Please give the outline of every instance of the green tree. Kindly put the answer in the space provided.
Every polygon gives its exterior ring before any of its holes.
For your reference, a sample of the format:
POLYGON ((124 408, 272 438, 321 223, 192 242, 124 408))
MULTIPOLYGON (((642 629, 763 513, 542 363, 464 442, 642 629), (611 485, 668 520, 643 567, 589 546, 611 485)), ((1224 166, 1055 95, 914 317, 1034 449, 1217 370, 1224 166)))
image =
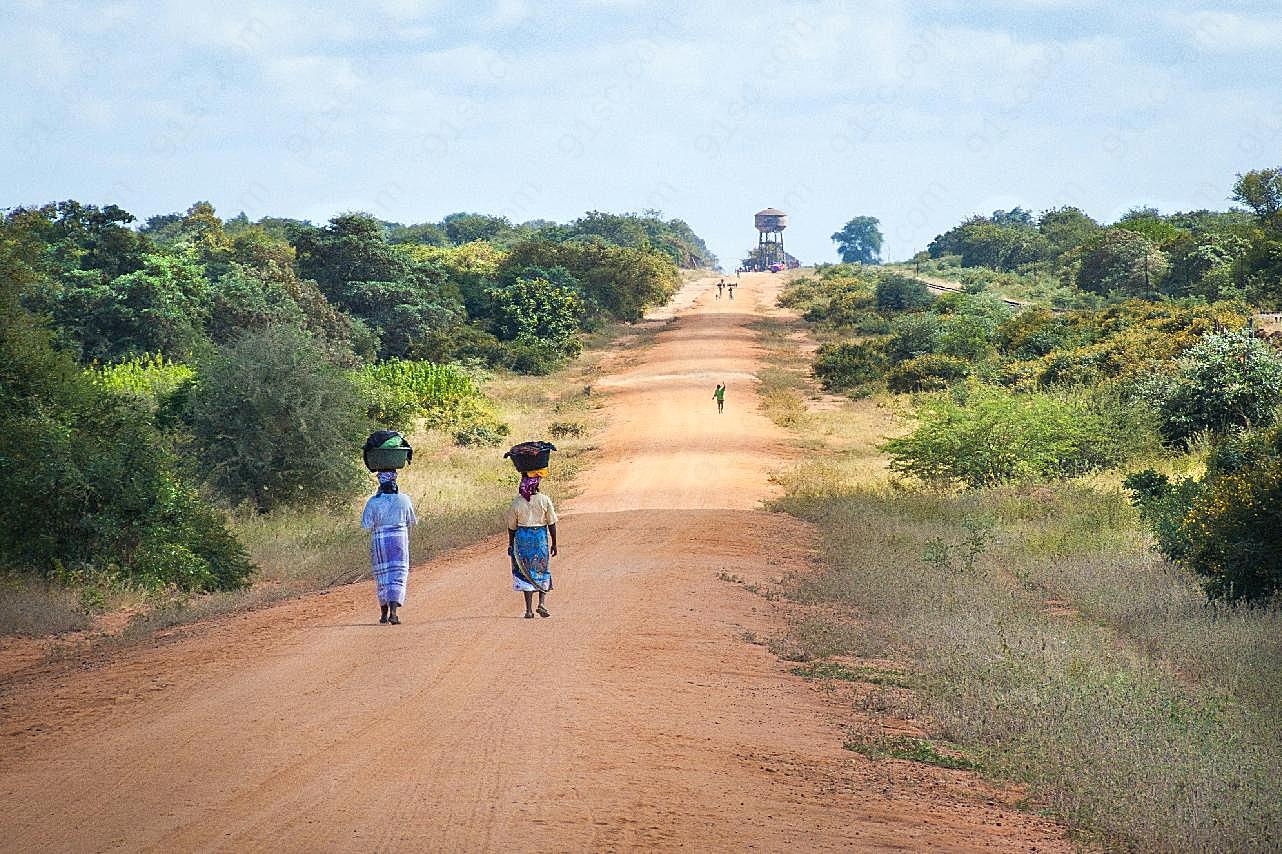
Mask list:
POLYGON ((359 479, 359 449, 369 426, 363 412, 364 406, 352 378, 329 362, 314 340, 301 330, 284 326, 249 333, 200 364, 199 381, 191 393, 188 416, 201 469, 212 488, 232 504, 247 501, 263 512, 288 504, 313 504, 351 494, 359 479))
POLYGON ((62 577, 86 568, 114 573, 149 586, 172 585, 191 590, 241 587, 254 569, 219 515, 179 476, 170 444, 154 430, 150 409, 132 395, 117 396, 93 381, 69 356, 54 349, 49 332, 19 302, 22 289, 40 285, 30 256, 12 235, 0 234, 0 560, 10 566, 62 577))
POLYGON ((1234 186, 1232 198, 1250 208, 1262 223, 1273 228, 1282 228, 1282 167, 1249 171, 1238 175, 1234 186))
POLYGON ((475 213, 457 212, 446 216, 441 224, 450 242, 456 245, 482 240, 493 241, 512 229, 512 224, 507 217, 475 213))
POLYGON ((878 264, 883 244, 883 237, 879 228, 879 221, 876 217, 866 216, 857 216, 848 221, 842 229, 834 233, 831 238, 836 244, 843 263, 878 264))
POLYGON ((1157 292, 1160 283, 1168 268, 1168 258, 1144 236, 1124 228, 1110 228, 1104 230, 1082 248, 1084 253, 1076 277, 1076 285, 1083 290, 1105 295, 1116 293, 1129 296, 1150 296, 1157 292))
POLYGON ((1058 258, 1090 240, 1100 229, 1099 223, 1077 208, 1072 206, 1046 210, 1038 220, 1038 230, 1046 240, 1052 257, 1058 258))
POLYGON ((1282 403, 1282 356, 1265 342, 1245 332, 1210 333, 1179 357, 1175 375, 1154 377, 1141 391, 1154 403, 1161 419, 1163 433, 1170 441, 1184 441, 1203 431, 1221 434, 1234 430, 1269 427, 1276 421, 1278 405, 1282 403))
POLYGON ((520 278, 511 285, 493 289, 489 292, 494 308, 494 327, 499 338, 506 340, 544 341, 562 351, 573 349, 583 312, 582 302, 575 288, 553 283, 546 278, 520 278))

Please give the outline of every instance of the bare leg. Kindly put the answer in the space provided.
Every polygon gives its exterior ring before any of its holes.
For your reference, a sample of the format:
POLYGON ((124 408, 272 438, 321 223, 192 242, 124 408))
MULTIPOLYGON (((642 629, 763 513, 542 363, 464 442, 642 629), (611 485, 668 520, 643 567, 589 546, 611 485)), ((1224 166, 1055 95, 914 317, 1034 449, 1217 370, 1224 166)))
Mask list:
POLYGON ((389 608, 387 604, 382 604, 380 607, 380 618, 379 622, 383 624, 388 623, 388 616, 389 608))
POLYGON ((523 591, 525 603, 525 617, 530 618, 534 616, 533 609, 533 591, 523 591))
POLYGON ((551 615, 545 606, 545 591, 540 590, 538 596, 538 604, 537 613, 542 617, 548 617, 551 615))
POLYGON ((392 602, 388 604, 389 613, 388 622, 395 625, 400 623, 400 621, 397 613, 398 603, 392 602))

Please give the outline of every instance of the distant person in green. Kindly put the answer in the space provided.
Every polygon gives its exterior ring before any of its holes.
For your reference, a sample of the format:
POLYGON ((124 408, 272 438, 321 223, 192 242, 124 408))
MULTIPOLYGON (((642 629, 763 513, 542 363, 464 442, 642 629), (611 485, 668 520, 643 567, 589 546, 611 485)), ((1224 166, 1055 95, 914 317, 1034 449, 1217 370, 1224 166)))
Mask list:
POLYGON ((714 390, 714 399, 716 400, 718 412, 720 414, 724 412, 725 385, 719 383, 714 390))

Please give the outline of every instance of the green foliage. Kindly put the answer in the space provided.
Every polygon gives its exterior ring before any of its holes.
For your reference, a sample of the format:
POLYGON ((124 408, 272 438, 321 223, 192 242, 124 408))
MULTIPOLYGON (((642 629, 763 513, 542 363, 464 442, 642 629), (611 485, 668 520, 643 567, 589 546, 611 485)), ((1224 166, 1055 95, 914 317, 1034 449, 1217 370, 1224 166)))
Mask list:
POLYGON ((912 310, 922 308, 930 304, 933 299, 926 284, 920 280, 900 274, 885 274, 876 283, 875 294, 877 307, 884 311, 912 310))
POLYGON ((160 354, 145 354, 122 362, 103 366, 94 365, 89 374, 97 385, 115 394, 131 396, 149 401, 154 405, 161 403, 169 398, 182 386, 194 379, 195 371, 189 365, 169 360, 160 354))
POLYGON ((248 501, 264 512, 286 504, 311 504, 351 494, 359 479, 359 449, 369 426, 356 385, 341 369, 330 364, 312 337, 286 326, 250 333, 200 363, 199 380, 191 394, 188 417, 200 466, 211 487, 232 504, 248 501))
POLYGON ((1282 591, 1282 431, 1231 436, 1213 450, 1209 458, 1206 475, 1200 480, 1185 478, 1173 483, 1165 476, 1148 469, 1127 477, 1125 484, 1142 516, 1153 532, 1159 549, 1167 558, 1186 565, 1201 576, 1208 596, 1235 601, 1263 602, 1282 591))
POLYGON ((920 402, 916 411, 918 425, 910 435, 890 440, 881 447, 892 456, 891 469, 930 483, 978 488, 1004 482, 1034 481, 1075 475, 1108 461, 1100 459, 1097 452, 1105 427, 1098 417, 1065 400, 1043 394, 1018 395, 1001 388, 974 384, 959 396, 939 395, 920 402))
POLYGON ((676 264, 663 256, 645 249, 613 246, 599 239, 587 239, 560 243, 544 240, 526 241, 515 246, 500 267, 500 279, 516 278, 524 268, 535 267, 550 269, 561 266, 580 284, 582 298, 589 315, 633 322, 641 319, 647 307, 664 303, 675 291, 678 281, 676 264))
POLYGON ((1127 296, 1146 296, 1155 294, 1168 266, 1167 258, 1150 240, 1143 235, 1127 229, 1114 227, 1103 231, 1082 247, 1083 253, 1075 284, 1081 289, 1104 295, 1115 293, 1127 296))
POLYGON ((879 221, 876 217, 866 216, 859 216, 848 221, 842 229, 832 235, 831 239, 836 243, 843 263, 879 264, 883 240, 879 227, 879 221))
POLYGON ((500 339, 516 341, 533 345, 542 344, 567 356, 577 355, 581 348, 577 335, 585 310, 572 279, 566 284, 555 283, 542 276, 530 278, 527 273, 508 286, 489 290, 488 295, 493 306, 495 331, 500 339))
POLYGON ((619 215, 592 211, 560 230, 542 229, 537 236, 542 239, 600 238, 615 246, 653 250, 666 257, 681 268, 714 268, 718 259, 687 223, 680 219, 662 220, 658 211, 647 211, 642 214, 625 214, 619 215))
POLYGON ((456 408, 457 403, 464 399, 481 397, 470 375, 453 366, 428 362, 392 359, 366 366, 356 372, 354 378, 366 405, 366 413, 370 420, 378 425, 401 430, 411 429, 417 419, 428 416, 440 417, 456 408))
POLYGON ((833 391, 851 391, 880 380, 886 368, 886 359, 882 349, 872 343, 851 341, 821 346, 813 366, 814 373, 826 390, 833 391))
POLYGON ((148 381, 166 369, 148 371, 144 364, 95 377, 81 371, 70 357, 52 349, 49 333, 18 304, 18 291, 35 280, 34 272, 12 240, 0 239, 0 497, 0 559, 15 567, 28 568, 50 577, 88 569, 151 586, 174 586, 190 590, 227 589, 243 585, 254 569, 223 521, 178 474, 176 460, 167 442, 154 428, 150 411, 138 400, 111 392, 99 382, 150 388, 148 381))
POLYGON ((969 376, 971 372, 971 363, 963 359, 940 353, 929 353, 908 359, 892 367, 885 375, 887 387, 890 391, 902 393, 941 390, 960 380, 969 376))
POLYGON ((457 245, 478 241, 492 241, 512 230, 512 223, 506 217, 474 213, 459 212, 448 215, 443 219, 441 226, 450 242, 457 245))
POLYGON ((1098 223, 1075 206, 1048 210, 1043 213, 1038 222, 1038 229, 1047 242, 1052 257, 1059 257, 1073 250, 1090 240, 1099 230, 1098 223))
POLYGON ((1249 207, 1262 223, 1271 227, 1282 226, 1282 167, 1249 171, 1238 176, 1233 189, 1233 198, 1249 207))
POLYGON ((1151 401, 1161 416, 1163 433, 1170 441, 1186 441, 1202 431, 1220 434, 1233 430, 1271 426, 1277 420, 1277 409, 1282 400, 1282 355, 1261 340, 1241 331, 1210 334, 1178 358, 1174 374, 1152 376, 1140 392, 1151 401))

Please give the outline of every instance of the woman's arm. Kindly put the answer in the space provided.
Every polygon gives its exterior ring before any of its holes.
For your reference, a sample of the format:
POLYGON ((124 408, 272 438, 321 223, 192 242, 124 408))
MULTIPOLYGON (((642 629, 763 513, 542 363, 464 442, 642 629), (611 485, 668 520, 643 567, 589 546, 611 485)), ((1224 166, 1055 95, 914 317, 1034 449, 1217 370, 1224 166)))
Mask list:
POLYGON ((548 526, 550 538, 550 556, 556 556, 558 551, 557 546, 557 529, 556 522, 548 526))

